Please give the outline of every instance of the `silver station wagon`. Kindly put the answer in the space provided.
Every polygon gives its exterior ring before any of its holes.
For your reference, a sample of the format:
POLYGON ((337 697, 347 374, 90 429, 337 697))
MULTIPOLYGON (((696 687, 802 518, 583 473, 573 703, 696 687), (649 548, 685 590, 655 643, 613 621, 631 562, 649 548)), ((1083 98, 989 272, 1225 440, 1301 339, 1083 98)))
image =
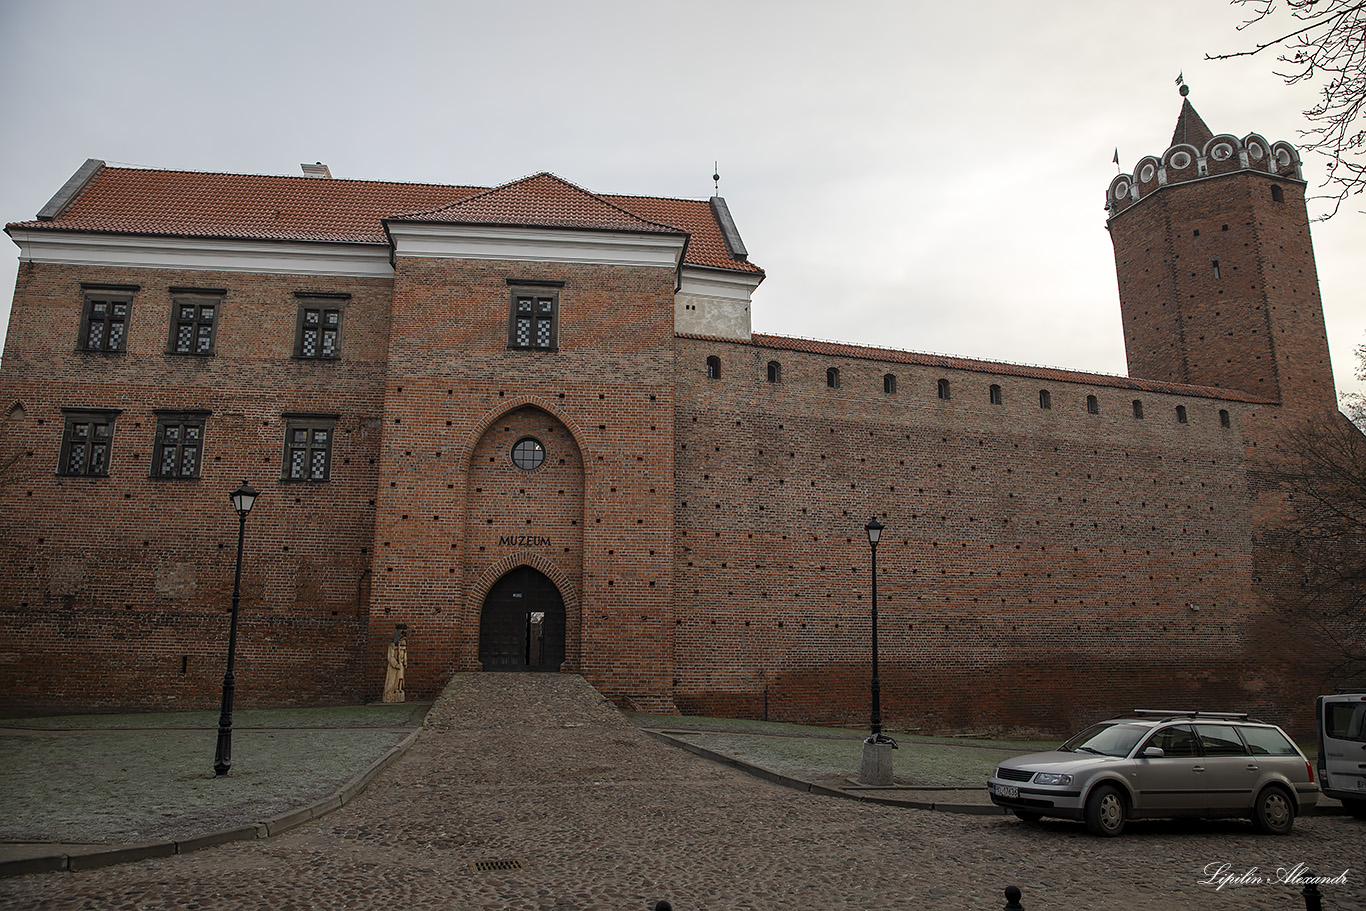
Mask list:
POLYGON ((1299 811, 1317 804, 1319 793, 1310 762, 1278 726, 1247 719, 1247 714, 1136 710, 1132 716, 1102 721, 1077 734, 1055 750, 1016 757, 998 765, 988 783, 991 801, 1029 822, 1048 816, 1085 821, 1091 832, 1104 836, 1119 836, 1129 819, 1188 816, 1250 818, 1259 830, 1275 834, 1288 834, 1299 811))

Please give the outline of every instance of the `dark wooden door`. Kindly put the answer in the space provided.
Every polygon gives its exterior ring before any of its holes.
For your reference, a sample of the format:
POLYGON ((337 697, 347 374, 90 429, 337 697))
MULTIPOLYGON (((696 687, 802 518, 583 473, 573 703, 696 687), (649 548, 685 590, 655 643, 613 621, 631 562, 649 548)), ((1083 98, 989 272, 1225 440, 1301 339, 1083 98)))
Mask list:
POLYGON ((480 629, 480 660, 485 671, 559 670, 565 656, 565 613, 563 599, 550 579, 530 566, 520 566, 501 578, 489 591, 482 610, 480 629))

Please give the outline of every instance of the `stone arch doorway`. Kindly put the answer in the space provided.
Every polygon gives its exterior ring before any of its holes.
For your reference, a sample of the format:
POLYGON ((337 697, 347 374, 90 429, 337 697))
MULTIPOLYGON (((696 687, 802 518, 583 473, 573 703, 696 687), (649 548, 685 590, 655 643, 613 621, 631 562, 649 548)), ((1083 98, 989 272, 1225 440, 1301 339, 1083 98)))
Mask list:
POLYGON ((484 600, 480 620, 479 659, 484 671, 558 671, 566 658, 566 614, 563 596, 550 578, 530 566, 520 565, 499 579, 490 589, 484 600))

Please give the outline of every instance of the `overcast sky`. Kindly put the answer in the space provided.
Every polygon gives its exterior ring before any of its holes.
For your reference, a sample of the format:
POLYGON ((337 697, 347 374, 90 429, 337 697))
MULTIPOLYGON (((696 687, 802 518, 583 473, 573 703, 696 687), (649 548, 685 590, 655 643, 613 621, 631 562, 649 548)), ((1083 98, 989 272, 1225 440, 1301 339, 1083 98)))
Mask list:
MULTIPOLYGON (((1124 168, 1167 147, 1181 103, 1173 79, 1184 71, 1192 101, 1213 131, 1297 141, 1312 90, 1284 87, 1267 59, 1206 63, 1204 54, 1245 47, 1244 10, 1215 0, 1137 4, 1115 0, 978 0, 972 3, 775 0, 444 2, 254 2, 0 0, 0 57, 6 69, 0 101, 0 220, 29 220, 88 157, 119 166, 298 175, 300 162, 325 161, 335 177, 495 186, 543 170, 600 193, 706 198, 713 194, 712 166, 752 258, 769 276, 753 297, 754 330, 1120 374, 1126 373, 1113 256, 1102 209, 1117 147, 1124 168)), ((1353 350, 1366 336, 1366 205, 1359 196, 1349 211, 1313 229, 1338 390, 1358 390, 1353 350)), ((7 325, 18 247, 0 261, 0 325, 7 325)), ((1321 181, 1322 163, 1309 158, 1310 189, 1321 181)))

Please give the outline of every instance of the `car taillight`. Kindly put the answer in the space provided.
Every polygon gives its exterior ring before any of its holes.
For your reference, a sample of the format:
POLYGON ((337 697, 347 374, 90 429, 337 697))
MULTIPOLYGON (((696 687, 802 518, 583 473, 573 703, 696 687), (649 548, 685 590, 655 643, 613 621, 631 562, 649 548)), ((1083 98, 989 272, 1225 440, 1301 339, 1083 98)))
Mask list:
POLYGON ((1309 783, 1314 783, 1314 772, 1312 764, 1306 759, 1306 768, 1308 775, 1308 779, 1309 783))

